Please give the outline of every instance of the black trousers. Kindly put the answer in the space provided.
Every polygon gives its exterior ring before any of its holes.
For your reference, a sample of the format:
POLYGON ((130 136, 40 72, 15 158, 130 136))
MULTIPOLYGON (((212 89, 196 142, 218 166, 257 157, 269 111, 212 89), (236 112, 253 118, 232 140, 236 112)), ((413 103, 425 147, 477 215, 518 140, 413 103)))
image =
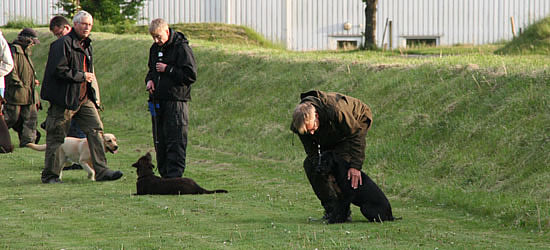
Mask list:
POLYGON ((186 153, 188 129, 188 103, 181 101, 160 101, 155 117, 153 117, 153 137, 155 145, 157 165, 161 177, 166 178, 182 177, 186 166, 186 153))
POLYGON ((328 223, 339 223, 346 222, 351 213, 350 208, 350 201, 345 198, 341 190, 333 173, 332 168, 333 161, 322 161, 326 164, 331 164, 326 166, 319 166, 318 159, 307 157, 304 161, 303 167, 314 192, 320 201, 325 210, 324 218, 326 219, 328 223))

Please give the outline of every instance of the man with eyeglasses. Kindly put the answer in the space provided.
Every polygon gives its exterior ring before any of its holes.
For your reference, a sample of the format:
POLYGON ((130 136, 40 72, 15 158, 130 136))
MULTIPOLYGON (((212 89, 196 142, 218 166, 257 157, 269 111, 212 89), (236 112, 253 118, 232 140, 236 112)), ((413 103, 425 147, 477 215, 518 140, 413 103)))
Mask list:
POLYGON ((53 42, 50 47, 41 94, 41 98, 50 102, 45 126, 47 134, 46 140, 45 164, 41 178, 42 182, 48 184, 61 183, 60 176, 62 165, 57 158, 58 149, 63 143, 68 131, 71 120, 75 120, 86 136, 91 155, 92 163, 96 176, 96 181, 112 181, 121 178, 123 173, 119 171, 114 171, 108 168, 104 150, 103 133, 103 125, 100 119, 98 111, 99 106, 96 99, 95 91, 90 85, 95 79, 91 41, 89 37, 93 26, 93 18, 87 11, 80 11, 73 18, 74 27, 70 32, 53 42))
MULTIPOLYGON (((62 16, 54 16, 50 21, 49 28, 52 34, 59 39, 63 36, 67 35, 72 29, 70 24, 66 18, 62 16)), ((74 120, 71 120, 70 128, 67 134, 68 137, 85 138, 86 136, 84 132, 80 129, 74 120)), ((96 102, 99 105, 101 105, 100 102, 99 86, 96 78, 92 82, 92 88, 94 89, 96 102)), ((68 166, 63 168, 63 170, 67 170, 82 169, 82 166, 76 163, 72 164, 74 165, 68 166)), ((41 128, 45 129, 45 122, 41 124, 41 128)))

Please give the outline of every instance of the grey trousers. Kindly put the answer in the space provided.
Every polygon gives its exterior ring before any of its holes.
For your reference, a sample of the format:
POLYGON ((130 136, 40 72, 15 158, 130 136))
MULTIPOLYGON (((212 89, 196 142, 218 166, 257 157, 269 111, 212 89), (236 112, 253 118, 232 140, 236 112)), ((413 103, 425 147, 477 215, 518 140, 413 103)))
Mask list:
POLYGON ((13 128, 17 132, 19 139, 20 147, 24 147, 28 143, 34 143, 36 138, 37 126, 37 109, 35 104, 23 105, 14 105, 6 104, 4 106, 5 120, 8 128, 13 128))
POLYGON ((108 169, 105 154, 103 135, 103 126, 98 112, 94 104, 89 99, 76 110, 69 110, 59 105, 51 104, 48 110, 46 120, 46 141, 47 145, 45 155, 45 165, 42 174, 42 182, 46 181, 50 179, 59 177, 64 163, 58 156, 58 152, 69 130, 71 120, 74 120, 86 135, 94 169, 97 179, 100 179, 108 169))

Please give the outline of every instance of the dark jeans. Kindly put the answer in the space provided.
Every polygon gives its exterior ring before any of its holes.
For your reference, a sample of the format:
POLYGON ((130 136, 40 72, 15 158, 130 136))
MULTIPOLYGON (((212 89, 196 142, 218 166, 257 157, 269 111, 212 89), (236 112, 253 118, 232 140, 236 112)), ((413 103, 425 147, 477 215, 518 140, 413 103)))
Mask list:
POLYGON ((75 120, 71 120, 69 131, 68 130, 67 136, 70 137, 82 138, 86 138, 86 134, 82 131, 78 125, 75 120))
POLYGON ((153 118, 153 137, 155 143, 156 157, 159 173, 164 178, 182 177, 186 166, 186 152, 188 128, 188 103, 181 101, 160 101, 155 123, 155 118, 153 118))
POLYGON ((333 173, 331 165, 327 166, 318 166, 318 158, 313 158, 307 157, 304 161, 303 167, 314 192, 320 201, 325 210, 325 217, 329 223, 340 223, 345 222, 350 214, 350 202, 345 199, 336 181, 335 175, 333 173))

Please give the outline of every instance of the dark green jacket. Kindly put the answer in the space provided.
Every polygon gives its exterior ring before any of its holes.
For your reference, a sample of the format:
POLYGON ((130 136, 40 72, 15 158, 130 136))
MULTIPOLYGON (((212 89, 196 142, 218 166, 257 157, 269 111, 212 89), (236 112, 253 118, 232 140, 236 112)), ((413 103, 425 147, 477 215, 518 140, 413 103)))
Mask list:
POLYGON ((34 86, 35 88, 35 72, 31 57, 31 50, 29 47, 23 48, 24 47, 16 42, 10 44, 10 48, 14 61, 14 67, 11 73, 6 76, 6 91, 5 98, 8 104, 15 105, 28 105, 36 103, 34 86))
MULTIPOLYGON (((366 143, 365 138, 368 130, 372 124, 372 113, 370 107, 359 100, 355 98, 341 94, 332 92, 324 92, 315 90, 301 94, 301 103, 307 102, 311 102, 315 107, 319 117, 319 128, 313 135, 309 134, 299 135, 308 158, 316 162, 318 158, 318 145, 321 145, 321 151, 331 150, 336 153, 349 164, 351 168, 361 169, 365 156, 365 149, 366 143)), ((297 134, 297 129, 291 125, 291 130, 297 134)))

